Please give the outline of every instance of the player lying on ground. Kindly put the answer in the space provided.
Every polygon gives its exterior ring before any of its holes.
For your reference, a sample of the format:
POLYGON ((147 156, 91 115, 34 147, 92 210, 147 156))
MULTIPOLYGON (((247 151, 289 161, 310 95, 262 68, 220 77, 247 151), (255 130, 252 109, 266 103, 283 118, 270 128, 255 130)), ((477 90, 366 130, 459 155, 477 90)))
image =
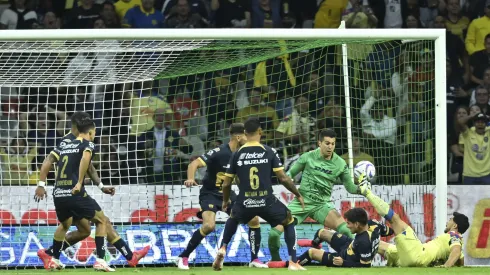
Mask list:
POLYGON ((303 199, 291 179, 284 173, 282 164, 277 153, 274 149, 260 143, 262 131, 258 117, 247 118, 244 124, 247 141, 238 151, 233 154, 229 162, 223 185, 223 197, 222 208, 225 212, 230 205, 231 185, 235 175, 238 179, 239 194, 235 203, 232 208, 230 216, 225 226, 222 243, 213 264, 213 270, 222 270, 227 247, 238 227, 239 223, 247 223, 257 215, 266 221, 272 226, 283 225, 285 229, 285 239, 290 257, 289 270, 306 270, 297 263, 296 248, 296 238, 295 221, 287 207, 279 201, 273 193, 271 177, 273 171, 281 183, 296 196, 300 204, 304 207, 303 199))
POLYGON ((369 182, 360 183, 360 189, 362 193, 374 207, 379 214, 385 217, 390 223, 395 235, 395 245, 381 242, 378 252, 386 258, 388 266, 413 267, 425 267, 443 264, 444 267, 449 267, 463 265, 464 257, 462 251, 463 240, 462 236, 469 227, 468 217, 463 214, 455 212, 447 224, 444 233, 429 242, 422 244, 411 227, 406 224, 389 206, 389 205, 371 191, 369 182))
MULTIPOLYGON (((225 178, 226 168, 233 153, 247 141, 244 131, 244 127, 243 123, 235 123, 230 126, 229 133, 231 137, 229 143, 218 147, 201 156, 189 164, 187 172, 187 180, 183 183, 188 187, 198 185, 194 179, 197 168, 207 167, 207 171, 203 180, 199 198, 201 209, 197 216, 203 220, 202 227, 194 232, 185 250, 179 256, 177 263, 178 269, 189 269, 188 264, 188 257, 197 247, 206 236, 215 230, 215 224, 216 212, 222 211, 222 203, 223 199, 222 184, 225 178)), ((249 238, 251 257, 250 267, 267 268, 267 265, 261 262, 258 258, 261 240, 260 225, 258 217, 254 217, 248 224, 249 228, 249 238)), ((236 194, 232 193, 232 204, 236 199, 236 194)))
MULTIPOLYGON (((140 250, 133 253, 127 244, 118 234, 110 222, 109 218, 105 217, 107 236, 108 241, 126 258, 130 266, 136 266, 139 260, 145 256, 148 252, 150 247, 148 246, 140 250)), ((81 219, 74 217, 73 224, 77 226, 78 231, 73 231, 67 234, 63 242, 62 251, 84 239, 90 236, 91 228, 90 221, 86 219, 81 219)), ((46 158, 41 168, 40 177, 40 183, 36 191, 35 199, 38 201, 43 199, 47 195, 44 187, 46 178, 52 165, 58 161, 56 153, 52 154, 50 153, 46 158)), ((79 134, 77 126, 81 119, 90 119, 89 115, 83 112, 76 112, 72 117, 72 127, 71 132, 61 139, 63 143, 70 143, 76 139, 79 134)), ((113 195, 115 191, 114 187, 104 187, 100 180, 94 167, 90 163, 89 174, 95 183, 99 182, 99 187, 104 193, 113 195)), ((45 268, 49 270, 49 263, 54 253, 53 246, 47 249, 42 249, 38 251, 38 255, 42 260, 45 268)), ((86 205, 91 205, 95 208, 100 209, 100 207, 95 200, 86 194, 84 200, 86 205)))
MULTIPOLYGON (((309 264, 312 260, 317 261, 328 267, 370 267, 372 260, 377 253, 380 240, 380 236, 385 236, 389 235, 389 228, 384 225, 368 219, 368 216, 365 210, 361 208, 352 208, 344 214, 348 227, 352 234, 356 234, 354 239, 348 237, 338 232, 332 230, 322 229, 317 231, 313 240, 299 240, 297 245, 312 247, 321 247, 321 242, 326 241, 337 253, 327 252, 318 248, 311 248, 299 257, 299 262, 302 266, 309 264)), ((275 262, 268 266, 278 268, 287 266, 287 262, 275 262)))
MULTIPOLYGON (((304 198, 305 208, 302 209, 298 200, 294 198, 287 207, 299 224, 309 217, 324 225, 326 227, 331 228, 351 238, 353 237, 345 221, 336 209, 331 201, 331 195, 332 189, 338 179, 343 183, 347 191, 352 194, 358 194, 358 186, 355 185, 346 162, 339 156, 335 153, 336 135, 335 131, 331 129, 325 129, 320 132, 318 136, 318 149, 303 154, 287 173, 289 177, 294 178, 299 172, 303 171, 299 191, 304 198)), ((280 236, 284 230, 281 224, 269 231, 269 247, 272 261, 282 261, 279 255, 280 241, 280 236)))

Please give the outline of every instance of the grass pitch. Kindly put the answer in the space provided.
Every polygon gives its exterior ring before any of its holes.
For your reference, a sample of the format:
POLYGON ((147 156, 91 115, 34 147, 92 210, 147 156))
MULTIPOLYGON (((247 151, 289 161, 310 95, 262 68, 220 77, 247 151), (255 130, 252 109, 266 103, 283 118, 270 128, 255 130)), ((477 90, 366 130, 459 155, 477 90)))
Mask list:
MULTIPOLYGON (((318 266, 309 266, 307 271, 299 272, 299 274, 310 275, 323 275, 327 274, 338 275, 423 275, 441 274, 448 275, 454 274, 463 275, 486 275, 490 274, 490 268, 476 267, 461 267, 448 269, 442 268, 396 268, 374 267, 365 269, 343 268, 330 268, 318 266)), ((252 269, 247 267, 225 266, 221 272, 213 271, 211 267, 193 267, 188 271, 179 270, 175 267, 143 268, 116 268, 115 275, 157 275, 165 274, 180 275, 215 275, 219 274, 234 275, 284 275, 284 273, 293 273, 285 269, 252 269)), ((7 275, 39 275, 54 274, 52 272, 41 269, 22 269, 18 270, 1 270, 0 273, 7 275)), ((85 268, 67 269, 63 271, 58 271, 54 273, 72 275, 84 275, 96 273, 92 268, 85 268)))

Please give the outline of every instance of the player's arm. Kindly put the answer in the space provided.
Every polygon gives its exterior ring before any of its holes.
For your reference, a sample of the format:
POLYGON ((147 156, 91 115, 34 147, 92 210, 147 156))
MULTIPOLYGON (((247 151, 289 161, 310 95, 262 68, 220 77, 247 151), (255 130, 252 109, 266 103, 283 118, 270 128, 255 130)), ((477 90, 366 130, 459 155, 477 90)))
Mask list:
POLYGON ((301 172, 305 169, 307 160, 310 154, 311 153, 305 153, 300 156, 300 157, 286 173, 289 177, 294 178, 301 172))
POLYGON ((90 165, 87 172, 90 178, 94 184, 96 184, 101 191, 106 194, 114 195, 115 193, 115 188, 113 187, 105 187, 103 183, 102 183, 97 171, 92 162, 90 165))
POLYGON ((291 177, 287 175, 284 171, 284 168, 279 157, 279 156, 274 148, 271 148, 272 154, 273 154, 272 159, 272 165, 273 171, 276 175, 278 179, 284 187, 294 194, 296 197, 300 202, 303 209, 304 209, 304 204, 303 199, 301 195, 295 185, 291 177))
POLYGON ((225 174, 225 178, 222 185, 223 199, 223 209, 227 209, 226 208, 230 199, 232 180, 235 178, 237 166, 237 159, 238 155, 234 152, 231 157, 227 166, 227 169, 225 174))
POLYGON ((79 176, 78 181, 72 192, 75 194, 79 193, 80 191, 85 178, 85 176, 89 168, 92 156, 92 155, 91 151, 87 150, 85 150, 81 159, 79 167, 79 176))
POLYGON ((350 261, 346 259, 343 259, 342 267, 371 267, 371 265, 372 259, 374 255, 372 255, 371 246, 371 242, 369 241, 363 240, 359 242, 358 241, 357 245, 353 244, 353 246, 357 247, 357 248, 355 252, 359 257, 360 261, 359 262, 355 261, 350 261))
POLYGON ((44 160, 41 167, 40 171, 39 180, 37 187, 35 191, 34 199, 37 203, 38 202, 48 196, 47 195, 45 188, 47 176, 51 169, 54 163, 55 165, 59 159, 59 150, 56 149, 50 153, 44 160))
POLYGON ((199 156, 198 158, 194 160, 188 165, 187 174, 187 179, 184 183, 186 187, 195 186, 197 186, 197 182, 195 180, 195 175, 198 169, 206 166, 206 164, 199 156))
POLYGON ((342 182, 346 190, 351 194, 360 194, 359 188, 358 187, 354 182, 350 172, 350 170, 347 164, 345 164, 342 172, 340 175, 341 182, 342 182))
POLYGON ((452 243, 451 245, 449 257, 445 264, 444 263, 444 267, 451 267, 455 265, 460 259, 461 258, 462 248, 460 239, 458 237, 458 240, 453 240, 453 237, 450 242, 452 243))

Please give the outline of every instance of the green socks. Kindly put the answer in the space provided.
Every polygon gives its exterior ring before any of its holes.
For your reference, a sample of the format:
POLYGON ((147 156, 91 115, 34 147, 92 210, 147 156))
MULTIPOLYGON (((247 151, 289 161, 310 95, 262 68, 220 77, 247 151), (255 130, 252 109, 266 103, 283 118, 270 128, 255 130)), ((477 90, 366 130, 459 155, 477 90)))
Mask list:
POLYGON ((280 261, 282 260, 280 256, 279 251, 281 245, 280 238, 282 234, 283 233, 275 228, 272 228, 269 233, 269 235, 268 244, 271 256, 271 261, 280 261))
POLYGON ((350 230, 348 228, 346 224, 346 222, 343 223, 337 227, 336 231, 350 238, 352 238, 354 237, 350 230))

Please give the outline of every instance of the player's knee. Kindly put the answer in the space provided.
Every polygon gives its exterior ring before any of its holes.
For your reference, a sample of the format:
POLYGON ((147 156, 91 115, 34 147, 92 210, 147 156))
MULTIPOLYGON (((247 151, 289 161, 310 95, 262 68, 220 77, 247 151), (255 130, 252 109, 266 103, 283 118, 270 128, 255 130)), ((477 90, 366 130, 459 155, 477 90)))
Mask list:
POLYGON ((255 217, 251 220, 248 222, 248 226, 251 228, 259 228, 260 226, 260 221, 258 217, 257 216, 255 217))
POLYGON ((111 227, 112 225, 111 220, 106 216, 104 216, 104 221, 106 225, 106 226, 111 227))
POLYGON ((201 228, 202 233, 206 234, 205 235, 209 234, 215 230, 215 223, 213 222, 207 222, 203 223, 203 224, 201 228))

